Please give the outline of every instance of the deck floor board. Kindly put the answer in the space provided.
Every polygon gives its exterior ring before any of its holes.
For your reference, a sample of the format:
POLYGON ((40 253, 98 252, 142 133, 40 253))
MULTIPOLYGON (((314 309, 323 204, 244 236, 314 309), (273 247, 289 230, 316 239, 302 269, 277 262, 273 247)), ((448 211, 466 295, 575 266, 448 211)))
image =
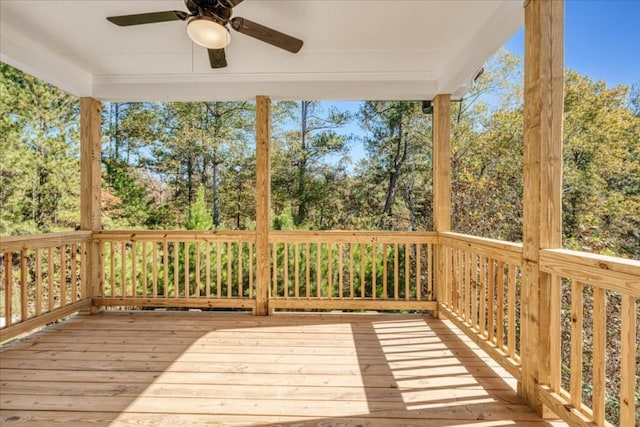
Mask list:
POLYGON ((92 316, 78 316, 4 346, 0 351, 0 424, 10 426, 28 425, 103 426, 148 425, 271 426, 481 426, 516 425, 538 427, 565 424, 541 420, 516 396, 514 379, 449 323, 428 317, 403 315, 279 314, 259 319, 246 314, 175 312, 104 313, 92 316))

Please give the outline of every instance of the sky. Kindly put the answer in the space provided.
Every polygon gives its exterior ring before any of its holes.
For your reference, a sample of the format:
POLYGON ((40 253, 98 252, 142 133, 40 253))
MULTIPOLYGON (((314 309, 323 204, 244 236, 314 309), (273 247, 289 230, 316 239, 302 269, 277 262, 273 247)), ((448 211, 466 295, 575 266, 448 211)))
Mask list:
MULTIPOLYGON (((565 0, 565 68, 571 69, 589 77, 594 80, 604 80, 608 86, 640 84, 640 0, 565 0)), ((524 29, 520 29, 505 45, 504 47, 520 57, 524 57, 524 29)), ((357 112, 360 102, 350 101, 348 102, 326 102, 325 106, 334 106, 339 109, 357 112)), ((354 164, 366 154, 361 144, 356 143, 351 147, 350 155, 354 164)), ((361 135, 362 131, 356 119, 342 129, 339 133, 361 135)))
MULTIPOLYGON (((629 86, 640 82, 640 0, 565 0, 565 67, 586 75, 595 80, 603 80, 610 86, 624 84, 629 86)), ((523 57, 524 39, 524 32, 521 28, 504 47, 523 57)))

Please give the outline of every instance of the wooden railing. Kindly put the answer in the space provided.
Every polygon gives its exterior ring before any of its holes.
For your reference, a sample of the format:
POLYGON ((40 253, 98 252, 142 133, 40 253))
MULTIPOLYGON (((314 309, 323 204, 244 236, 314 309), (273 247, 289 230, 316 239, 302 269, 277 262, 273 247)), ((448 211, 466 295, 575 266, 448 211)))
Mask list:
POLYGON ((101 271, 98 297, 94 298, 94 306, 205 308, 253 308, 255 303, 255 232, 161 231, 104 231, 93 234, 94 241, 99 242, 101 271))
POLYGON ((3 237, 0 241, 0 290, 1 295, 0 303, 4 326, 0 330, 0 342, 69 315, 91 305, 91 300, 86 298, 85 261, 86 247, 91 238, 91 232, 71 232, 13 237, 3 237))
POLYGON ((469 335, 486 351, 517 379, 521 377, 519 352, 520 344, 520 283, 522 264, 522 245, 518 244, 451 233, 440 233, 439 238, 440 250, 443 256, 444 282, 441 287, 444 294, 438 296, 441 311, 469 335))
POLYGON ((540 393, 544 404, 573 425, 607 425, 609 420, 613 425, 627 426, 640 425, 640 415, 637 411, 637 390, 639 378, 636 363, 640 341, 638 334, 638 304, 640 297, 640 262, 558 249, 541 251, 540 258, 541 270, 553 275, 550 319, 554 322, 550 329, 552 348, 550 372, 551 384, 542 386, 540 393), (605 392, 607 383, 617 385, 619 396, 606 396, 605 392), (611 372, 612 366, 619 366, 618 372, 611 372), (563 348, 569 348, 565 355, 560 353, 563 348), (590 339, 584 339, 588 331, 590 339))
POLYGON ((270 308, 294 309, 317 308, 321 309, 386 310, 436 310, 433 276, 433 252, 436 241, 436 233, 359 232, 351 231, 309 232, 293 232, 284 231, 270 233, 272 268, 270 308))
MULTIPOLYGON (((270 309, 418 310, 438 310, 464 331, 518 380, 522 378, 520 361, 520 294, 522 267, 522 245, 452 233, 331 232, 297 232, 282 231, 269 233, 270 254, 269 303, 270 309)), ((2 341, 92 306, 208 308, 257 308, 256 232, 106 231, 96 233, 76 232, 5 238, 0 241, 0 306, 5 324, 0 331, 2 341), (91 241, 98 249, 99 283, 92 285, 93 297, 88 299, 87 248, 91 241)), ((560 416, 574 425, 607 425, 607 420, 627 426, 640 423, 637 413, 638 301, 640 297, 640 262, 557 249, 540 251, 540 271, 551 275, 550 382, 539 386, 540 400, 560 416), (616 383, 619 391, 616 396, 605 395, 606 384, 616 383), (615 375, 604 375, 611 366, 620 366, 615 375)))

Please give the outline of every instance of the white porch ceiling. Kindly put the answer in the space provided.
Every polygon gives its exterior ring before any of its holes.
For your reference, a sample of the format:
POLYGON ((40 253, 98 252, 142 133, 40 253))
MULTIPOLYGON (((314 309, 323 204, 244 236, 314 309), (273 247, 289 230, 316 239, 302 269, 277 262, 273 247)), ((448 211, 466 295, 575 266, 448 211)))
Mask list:
POLYGON ((206 50, 192 43, 186 33, 186 23, 178 21, 119 28, 105 20, 107 16, 170 10, 187 10, 182 0, 0 0, 0 60, 49 82, 77 96, 90 96, 107 101, 187 101, 252 99, 257 95, 269 95, 272 99, 365 100, 400 99, 432 99, 437 93, 450 93, 457 99, 469 89, 472 78, 488 57, 507 41, 523 23, 523 2, 516 0, 246 0, 234 9, 234 16, 241 16, 304 40, 303 49, 295 55, 231 30, 232 41, 227 50, 228 68, 210 70, 206 50))

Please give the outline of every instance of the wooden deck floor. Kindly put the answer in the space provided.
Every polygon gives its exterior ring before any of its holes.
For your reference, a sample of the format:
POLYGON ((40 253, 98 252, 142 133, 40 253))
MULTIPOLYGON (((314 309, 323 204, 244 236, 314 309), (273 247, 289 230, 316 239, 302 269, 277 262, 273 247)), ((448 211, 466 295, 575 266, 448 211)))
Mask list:
POLYGON ((79 316, 6 346, 0 354, 0 424, 8 426, 136 425, 289 426, 501 426, 512 425, 541 427, 553 424, 540 420, 515 396, 512 379, 456 329, 451 329, 447 323, 428 317, 384 315, 281 314, 261 319, 244 314, 149 312, 143 313, 105 313, 93 316, 79 316))

